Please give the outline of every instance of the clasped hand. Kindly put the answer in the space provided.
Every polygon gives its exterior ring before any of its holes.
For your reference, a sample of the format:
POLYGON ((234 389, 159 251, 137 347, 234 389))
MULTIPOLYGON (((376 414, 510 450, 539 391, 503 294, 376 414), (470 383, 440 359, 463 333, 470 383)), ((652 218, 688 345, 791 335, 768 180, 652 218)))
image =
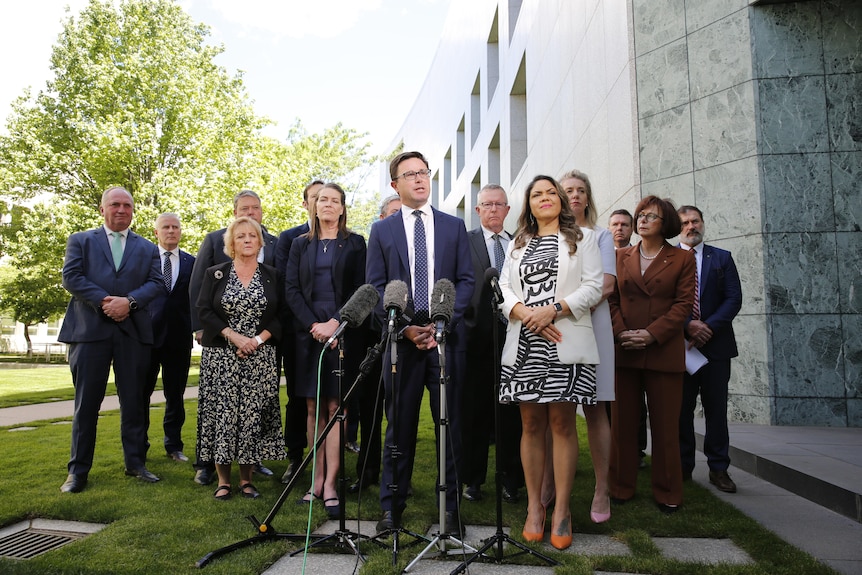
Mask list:
POLYGON ((632 350, 643 349, 656 341, 655 337, 645 329, 639 329, 635 330, 625 330, 618 335, 618 339, 623 349, 632 350))
POLYGON ((556 317, 556 311, 553 305, 549 305, 534 307, 528 307, 523 304, 517 304, 513 309, 511 314, 516 319, 521 321, 523 326, 530 331, 539 335, 551 343, 558 343, 562 342, 562 334, 553 322, 556 317))
POLYGON ((437 342, 435 338, 435 326, 432 324, 428 324, 424 326, 408 326, 402 334, 413 342, 419 350, 429 350, 434 348, 437 346, 437 342))
POLYGON ((101 303, 101 308, 104 314, 116 322, 123 322, 129 315, 130 311, 129 307, 130 303, 128 298, 119 296, 106 296, 101 303))
MULTIPOLYGON (((315 322, 309 332, 314 339, 319 342, 322 343, 328 340, 335 332, 339 326, 339 322, 333 318, 332 318, 326 322, 315 322)), ((333 349, 337 346, 338 342, 337 338, 330 344, 330 348, 333 349)))
POLYGON ((228 333, 228 339, 232 345, 236 346, 236 355, 241 358, 247 358, 254 354, 259 345, 256 339, 252 337, 247 337, 232 330, 228 333))
POLYGON ((699 348, 706 344, 711 338, 713 334, 712 330, 705 322, 698 320, 691 320, 688 325, 687 330, 689 340, 687 346, 688 350, 695 346, 699 348))

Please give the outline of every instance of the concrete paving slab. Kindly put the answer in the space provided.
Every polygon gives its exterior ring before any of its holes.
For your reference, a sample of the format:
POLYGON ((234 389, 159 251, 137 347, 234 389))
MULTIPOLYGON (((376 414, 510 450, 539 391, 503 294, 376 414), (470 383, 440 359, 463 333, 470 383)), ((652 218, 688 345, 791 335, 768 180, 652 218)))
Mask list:
POLYGON ((575 533, 573 536, 573 541, 572 545, 566 552, 578 555, 597 556, 611 555, 616 556, 631 556, 631 551, 627 544, 615 538, 605 535, 575 533))
POLYGON ((683 562, 710 564, 714 565, 723 564, 742 565, 755 563, 750 556, 728 539, 688 538, 665 538, 653 537, 652 541, 665 557, 683 562))

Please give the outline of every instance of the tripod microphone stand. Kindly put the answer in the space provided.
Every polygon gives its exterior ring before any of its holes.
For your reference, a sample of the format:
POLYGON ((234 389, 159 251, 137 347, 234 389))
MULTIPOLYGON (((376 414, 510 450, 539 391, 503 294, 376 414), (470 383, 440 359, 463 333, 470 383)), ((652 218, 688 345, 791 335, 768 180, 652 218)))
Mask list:
POLYGON ((440 334, 436 337, 440 368, 439 396, 438 449, 438 499, 439 521, 439 532, 428 544, 424 550, 405 567, 404 572, 408 572, 429 552, 436 546, 438 547, 438 555, 447 555, 447 544, 454 543, 453 547, 472 552, 477 552, 474 548, 447 532, 446 525, 446 454, 448 429, 447 388, 447 382, 445 355, 445 335, 440 334))
MULTIPOLYGON (((392 460, 393 482, 389 487, 393 494, 399 493, 397 465, 399 459, 402 455, 397 443, 398 434, 399 388, 399 373, 397 367, 398 358, 397 349, 397 339, 391 326, 387 333, 386 341, 390 346, 392 414, 388 421, 393 430, 393 443, 390 447, 390 456, 392 460)), ((398 556, 401 548, 399 534, 407 534, 415 540, 408 545, 414 544, 419 541, 429 541, 426 537, 403 528, 400 524, 400 510, 391 510, 396 527, 380 532, 370 539, 376 543, 381 544, 380 539, 392 534, 392 565, 397 566, 398 556)))
MULTIPOLYGON (((346 421, 346 415, 344 407, 347 403, 348 398, 344 393, 343 385, 344 367, 344 355, 343 336, 338 341, 338 368, 337 372, 340 403, 336 413, 330 421, 337 420, 338 426, 339 448, 339 475, 338 484, 339 506, 338 516, 339 526, 335 532, 316 540, 308 545, 306 549, 310 549, 321 546, 332 546, 340 550, 347 550, 364 562, 364 558, 356 543, 361 539, 370 539, 370 537, 346 529, 345 504, 346 490, 344 443, 344 432, 346 421)), ((380 352, 376 346, 372 346, 360 366, 360 375, 355 382, 354 388, 373 367, 374 363, 380 359, 380 352)), ((328 433, 322 433, 317 443, 319 449, 321 439, 325 439, 328 433)), ((293 556, 305 550, 301 549, 289 554, 293 556)), ((327 425, 326 430, 332 427, 327 425)))
MULTIPOLYGON (((502 426, 499 397, 500 365, 499 327, 495 323, 492 333, 494 377, 495 384, 494 388, 495 452, 496 512, 496 534, 486 540, 484 545, 452 571, 449 575, 456 575, 465 571, 469 565, 477 560, 502 564, 505 560, 527 554, 535 556, 545 561, 550 565, 559 565, 557 561, 508 536, 503 530, 502 515, 502 497, 503 475, 501 468, 500 439, 502 435, 502 426), (521 550, 506 556, 504 555, 504 542, 521 550), (485 553, 495 547, 493 555, 485 553)), ((499 307, 502 302, 497 293, 497 289, 491 289, 492 295, 491 305, 493 318, 496 323, 502 319, 499 307)))
MULTIPOLYGON (((265 519, 261 522, 252 515, 247 517, 258 531, 255 536, 212 551, 196 562, 196 567, 201 568, 207 565, 212 560, 235 550, 259 543, 283 539, 294 541, 302 541, 313 540, 309 547, 321 540, 335 537, 318 535, 279 533, 272 526, 272 522, 314 456, 315 451, 320 449, 333 425, 343 422, 344 408, 352 394, 370 370, 375 356, 379 358, 382 348, 382 342, 368 349, 366 357, 360 366, 360 372, 340 403, 334 416, 329 420, 315 443, 314 449, 310 450, 300 464, 298 469, 288 483, 265 519)), ((353 552, 356 548, 355 543, 356 539, 365 538, 381 545, 373 539, 345 530, 343 479, 340 494, 340 530, 336 533, 338 544, 346 543, 353 552)))

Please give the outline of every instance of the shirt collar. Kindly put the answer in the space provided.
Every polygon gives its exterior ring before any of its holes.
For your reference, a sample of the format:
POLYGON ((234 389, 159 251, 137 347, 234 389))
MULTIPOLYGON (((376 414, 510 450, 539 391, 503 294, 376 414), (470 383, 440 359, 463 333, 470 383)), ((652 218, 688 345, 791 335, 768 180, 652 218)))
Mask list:
MULTIPOLYGON (((112 236, 115 232, 107 227, 108 226, 103 224, 103 228, 106 233, 108 237, 112 237, 112 236)), ((125 238, 128 236, 129 228, 122 230, 119 232, 122 237, 125 238)))

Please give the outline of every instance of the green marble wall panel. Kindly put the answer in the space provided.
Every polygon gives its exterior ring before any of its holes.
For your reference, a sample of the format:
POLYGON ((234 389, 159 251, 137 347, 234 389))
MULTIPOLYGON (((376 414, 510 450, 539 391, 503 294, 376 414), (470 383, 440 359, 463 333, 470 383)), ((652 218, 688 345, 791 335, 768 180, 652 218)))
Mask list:
POLYGON ((766 235, 767 248, 766 273, 767 312, 775 314, 830 314, 837 313, 839 309, 838 276, 836 260, 836 239, 834 233, 780 233, 766 235))
POLYGON ((834 196, 834 209, 836 221, 836 230, 841 231, 860 231, 862 227, 862 179, 862 152, 837 152, 830 154, 832 180, 834 196))
POLYGON ((747 12, 746 8, 748 4, 748 0, 686 0, 685 4, 686 24, 688 34, 709 25, 729 15, 741 10, 747 12))
POLYGON ((767 5, 752 11, 752 30, 754 54, 754 72, 757 78, 789 77, 824 73, 822 29, 820 23, 820 2, 797 3, 767 5))
POLYGON ((632 5, 635 34, 635 55, 639 56, 670 42, 684 37, 686 33, 685 16, 685 0, 633 0, 632 5))
POLYGON ((692 133, 695 169, 700 169, 736 160, 753 155, 757 149, 757 127, 755 121, 755 107, 753 87, 751 81, 697 100, 691 103, 692 133))
POLYGON ((689 59, 691 99, 694 100, 749 81, 752 77, 752 61, 748 11, 737 11, 731 15, 692 33, 687 38, 689 59))
POLYGON ((843 399, 845 395, 841 316, 837 314, 809 314, 805 316, 793 315, 773 315, 771 319, 773 344, 774 393, 776 397, 795 397, 843 399))
POLYGON ((829 138, 833 151, 862 151, 862 73, 851 73, 826 76, 827 109, 829 117, 829 138))
POLYGON ((773 154, 807 152, 825 152, 829 150, 829 133, 826 104, 827 100, 824 78, 820 76, 801 76, 760 80, 758 84, 761 139, 760 151, 765 154, 773 154))
POLYGON ((683 38, 660 47, 642 56, 638 62, 637 84, 638 114, 640 118, 650 116, 690 102, 687 51, 687 44, 683 38))
POLYGON ((689 106, 685 105, 639 120, 639 126, 641 181, 645 183, 692 171, 692 148, 691 115, 689 106))
POLYGON ((814 232, 833 231, 835 227, 830 159, 828 154, 817 154, 796 154, 764 155, 761 160, 762 174, 762 186, 765 210, 764 223, 766 232, 814 232))
POLYGON ((862 72, 862 11, 862 3, 858 0, 829 0, 822 3, 823 44, 825 56, 825 65, 826 73, 835 73, 862 72))
POLYGON ((840 232, 836 234, 836 240, 837 248, 836 261, 839 270, 838 274, 840 307, 841 313, 862 313, 862 232, 840 232))

